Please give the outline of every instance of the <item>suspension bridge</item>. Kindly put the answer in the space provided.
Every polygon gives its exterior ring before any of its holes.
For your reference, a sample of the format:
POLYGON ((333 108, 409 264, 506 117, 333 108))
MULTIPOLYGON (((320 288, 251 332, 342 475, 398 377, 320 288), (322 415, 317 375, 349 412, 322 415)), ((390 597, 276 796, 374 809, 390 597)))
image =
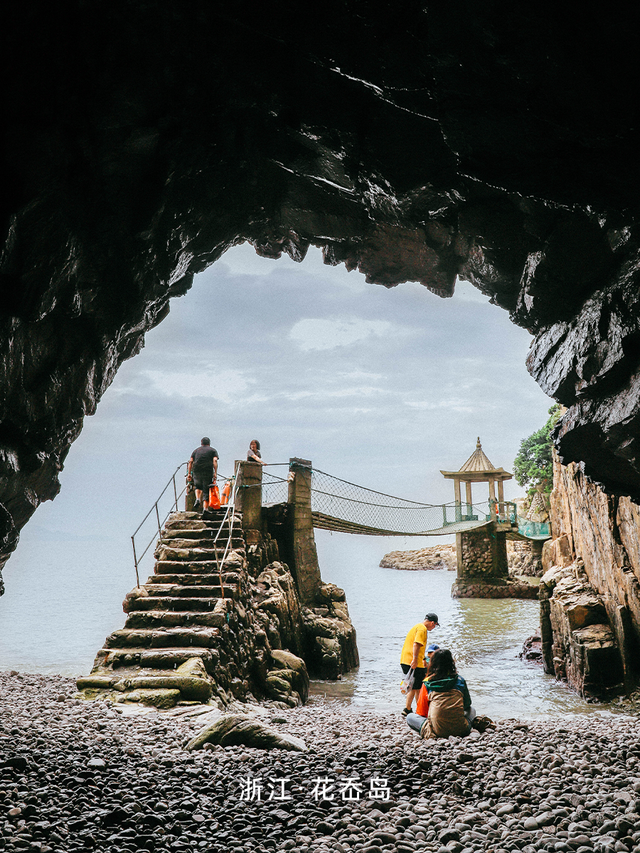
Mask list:
MULTIPOLYGON (((549 525, 533 522, 517 514, 515 502, 491 500, 476 503, 454 502, 443 504, 422 503, 393 496, 349 482, 317 469, 311 468, 311 508, 314 527, 331 531, 374 536, 437 536, 465 532, 494 523, 514 538, 541 540, 549 538, 549 525)), ((262 483, 263 505, 269 506, 288 501, 288 480, 265 470, 262 483)))
MULTIPOLYGON (((418 537, 465 533, 484 527, 504 533, 507 539, 543 541, 550 537, 549 525, 533 522, 517 514, 515 502, 491 500, 473 503, 458 501, 441 504, 423 503, 390 495, 350 482, 309 466, 305 473, 308 477, 311 524, 313 528, 358 535, 418 537)), ((177 469, 131 538, 136 568, 141 560, 154 544, 170 514, 178 509, 187 488, 180 481, 188 463, 183 463, 177 469), (151 534, 146 546, 139 542, 151 534)), ((289 502, 293 473, 290 463, 271 464, 260 470, 260 506, 266 508, 289 502)), ((237 482, 238 468, 232 477, 219 476, 219 481, 229 481, 240 487, 232 490, 234 499, 241 503, 242 490, 253 489, 258 483, 248 484, 241 479, 237 482)))

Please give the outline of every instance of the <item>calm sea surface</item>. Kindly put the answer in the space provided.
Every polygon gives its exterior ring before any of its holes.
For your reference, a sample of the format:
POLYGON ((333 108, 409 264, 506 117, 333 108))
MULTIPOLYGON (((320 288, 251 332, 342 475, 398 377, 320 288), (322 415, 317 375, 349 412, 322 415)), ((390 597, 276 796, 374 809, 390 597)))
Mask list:
MULTIPOLYGON (((424 547, 422 540, 398 541, 320 532, 316 536, 323 578, 345 588, 350 612, 357 631, 361 668, 336 683, 317 682, 313 686, 314 695, 343 699, 358 707, 390 711, 401 708, 399 653, 406 631, 429 611, 438 612, 441 626, 430 634, 430 641, 453 650, 460 671, 467 680, 476 710, 494 718, 555 716, 596 711, 542 671, 540 666, 519 660, 523 640, 534 632, 539 623, 537 601, 452 600, 449 593, 456 573, 444 571, 407 572, 380 568, 378 564, 386 550, 424 547)), ((28 538, 26 530, 19 549, 5 567, 6 594, 0 598, 0 669, 76 676, 88 673, 98 650, 109 633, 125 624, 120 602, 136 582, 126 539, 115 546, 112 540, 36 541, 28 538)), ((142 578, 149 574, 150 562, 142 578)))

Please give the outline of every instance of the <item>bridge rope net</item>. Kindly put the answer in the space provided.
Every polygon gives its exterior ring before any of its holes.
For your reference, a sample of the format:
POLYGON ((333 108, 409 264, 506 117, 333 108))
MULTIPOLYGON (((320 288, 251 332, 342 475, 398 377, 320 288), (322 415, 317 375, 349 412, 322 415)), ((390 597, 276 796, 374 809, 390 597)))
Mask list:
POLYGON ((489 501, 473 505, 465 503, 427 504, 396 497, 345 481, 314 468, 312 474, 311 499, 314 527, 346 532, 360 532, 372 535, 401 535, 408 536, 449 534, 475 528, 488 523, 492 520, 489 501))
POLYGON ((263 506, 268 506, 279 503, 286 503, 288 499, 288 479, 276 475, 264 469, 263 468, 262 478, 262 502, 263 506))

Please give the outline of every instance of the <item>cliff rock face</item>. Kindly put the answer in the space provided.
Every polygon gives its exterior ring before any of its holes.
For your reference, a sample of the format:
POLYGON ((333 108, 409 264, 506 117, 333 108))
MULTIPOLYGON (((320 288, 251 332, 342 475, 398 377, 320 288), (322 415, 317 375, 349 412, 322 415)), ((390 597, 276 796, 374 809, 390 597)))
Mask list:
POLYGON ((640 498, 639 274, 640 263, 638 73, 634 29, 612 11, 575 20, 562 9, 514 8, 500 1, 408 4, 399 16, 394 4, 324 3, 292 15, 290 4, 166 4, 155 0, 107 6, 74 1, 61 5, 36 1, 6 11, 2 26, 5 96, 3 101, 0 295, 0 559, 7 560, 21 529, 41 501, 54 498, 66 453, 122 362, 139 351, 145 333, 166 315, 171 297, 186 294, 194 277, 233 245, 248 239, 262 255, 302 260, 310 244, 323 247, 326 262, 360 269, 370 282, 390 287, 414 279, 441 296, 452 296, 457 275, 468 279, 537 336, 527 365, 543 389, 570 408, 557 433, 564 462, 583 461, 585 473, 605 484, 610 493, 640 498))
MULTIPOLYGON (((543 605, 543 651, 545 647, 545 618, 551 619, 547 626, 545 664, 547 671, 562 675, 567 668, 567 680, 583 692, 590 692, 581 685, 586 673, 581 670, 579 645, 584 645, 582 638, 571 633, 590 625, 600 625, 598 642, 602 648, 608 645, 608 662, 603 664, 602 690, 613 689, 611 679, 622 687, 630 688, 640 673, 640 507, 628 498, 609 496, 586 477, 582 465, 561 465, 556 454, 554 462, 554 487, 551 498, 551 514, 554 539, 544 546, 543 563, 547 572, 542 580, 542 587, 547 587, 551 611, 543 605), (557 572, 564 570, 564 585, 557 584, 557 572)), ((592 680, 591 692, 598 693, 597 682, 586 672, 587 681, 592 680)))

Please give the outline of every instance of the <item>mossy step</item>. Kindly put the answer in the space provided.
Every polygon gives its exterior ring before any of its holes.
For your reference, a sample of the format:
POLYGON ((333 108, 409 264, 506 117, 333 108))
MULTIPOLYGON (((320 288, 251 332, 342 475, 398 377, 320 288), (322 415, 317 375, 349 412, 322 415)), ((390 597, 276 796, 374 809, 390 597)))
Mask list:
POLYGON ((190 659, 174 670, 150 670, 133 667, 122 668, 114 672, 97 668, 88 676, 77 679, 78 690, 106 690, 124 693, 128 691, 168 689, 179 690, 183 699, 207 702, 212 692, 212 684, 201 660, 190 659))
POLYGON ((219 628, 203 626, 181 627, 126 629, 119 629, 108 636, 105 642, 105 649, 115 648, 119 649, 130 648, 163 649, 192 647, 196 649, 201 648, 207 649, 218 645, 220 634, 219 628))
POLYGON ((139 666, 148 669, 162 669, 171 670, 188 660, 196 657, 200 659, 208 672, 213 671, 218 659, 218 651, 205 648, 189 647, 183 648, 151 649, 136 647, 128 648, 105 648, 99 651, 94 664, 94 671, 107 669, 116 670, 123 667, 139 666))
POLYGON ((135 595, 125 600, 126 612, 130 613, 137 612, 159 610, 177 612, 191 612, 195 611, 204 612, 213 611, 220 597, 201 597, 139 596, 135 595))
MULTIPOLYGON (((215 608, 210 611, 164 611, 160 610, 142 611, 134 611, 129 614, 125 624, 125 628, 133 629, 138 628, 170 627, 188 627, 198 625, 208 627, 221 627, 227 622, 227 612, 215 608)), ((219 598, 217 603, 225 601, 219 598)))

